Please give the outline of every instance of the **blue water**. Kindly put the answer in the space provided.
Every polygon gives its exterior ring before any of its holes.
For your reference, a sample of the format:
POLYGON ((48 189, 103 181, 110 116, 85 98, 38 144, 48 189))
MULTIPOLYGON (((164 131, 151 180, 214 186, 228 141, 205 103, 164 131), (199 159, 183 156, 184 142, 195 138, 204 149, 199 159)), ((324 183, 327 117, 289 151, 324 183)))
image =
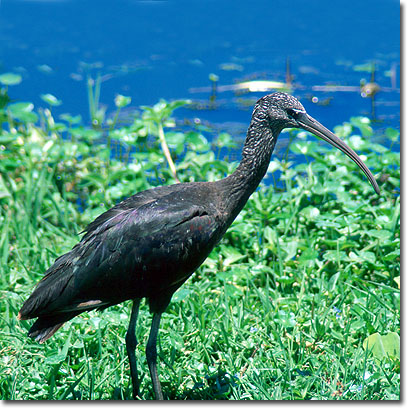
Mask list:
MULTIPOLYGON (((84 63, 94 65, 91 74, 99 72, 109 78, 102 84, 101 103, 107 106, 107 113, 114 111, 113 99, 117 93, 131 96, 133 107, 155 104, 160 98, 171 99, 189 98, 201 102, 208 102, 209 92, 193 92, 194 88, 210 87, 209 73, 218 74, 220 86, 253 79, 285 81, 287 58, 289 60, 295 86, 294 95, 300 98, 310 114, 330 128, 356 115, 371 115, 371 100, 360 96, 360 92, 315 92, 313 86, 329 84, 358 87, 362 78, 370 82, 370 73, 357 70, 357 66, 372 62, 376 63, 376 81, 382 89, 376 96, 376 129, 383 130, 386 126, 400 127, 400 4, 398 0, 364 0, 353 2, 342 0, 322 1, 290 0, 285 1, 197 0, 152 1, 124 0, 109 1, 104 0, 0 0, 0 72, 14 71, 22 74, 24 82, 9 89, 12 99, 34 102, 37 107, 47 105, 39 98, 40 94, 51 93, 64 102, 53 110, 56 116, 62 113, 81 114, 84 120, 89 120, 85 79, 84 63), (318 102, 311 102, 315 96, 318 102)), ((232 91, 217 94, 218 110, 180 110, 177 115, 209 123, 217 129, 240 134, 245 132, 250 119, 251 107, 244 106, 232 91)), ((251 93, 240 97, 251 100, 266 93, 251 93)))

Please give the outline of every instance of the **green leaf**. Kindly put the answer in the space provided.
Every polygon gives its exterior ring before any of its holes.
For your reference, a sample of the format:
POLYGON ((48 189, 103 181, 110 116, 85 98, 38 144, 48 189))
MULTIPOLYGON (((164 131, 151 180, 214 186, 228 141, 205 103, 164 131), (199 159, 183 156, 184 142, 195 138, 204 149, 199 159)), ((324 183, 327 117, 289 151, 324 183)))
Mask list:
POLYGON ((378 333, 372 334, 365 339, 363 343, 363 348, 369 350, 373 356, 379 360, 381 360, 386 357, 389 357, 395 359, 400 359, 400 339, 399 335, 395 332, 390 332, 383 336, 378 333))
POLYGON ((306 248, 302 253, 298 260, 299 260, 299 263, 303 266, 308 266, 312 267, 315 265, 315 261, 318 257, 318 252, 315 250, 310 248, 306 248))
POLYGON ((338 251, 334 250, 329 250, 324 253, 323 258, 326 260, 333 261, 331 262, 347 261, 348 259, 348 257, 345 252, 338 251))
POLYGON ((399 137, 400 136, 400 132, 398 130, 388 127, 390 128, 386 128, 385 133, 388 138, 392 141, 396 141, 399 137))
POLYGON ((186 288, 181 288, 174 294, 172 298, 172 302, 176 302, 176 303, 181 301, 188 297, 192 292, 190 289, 185 287, 186 288))
POLYGON ((276 231, 269 226, 266 226, 264 229, 264 236, 270 245, 276 245, 277 239, 276 231))
POLYGON ((387 355, 393 358, 400 358, 400 336, 395 332, 390 332, 383 336, 382 337, 382 341, 384 348, 385 351, 387 355))
POLYGON ((104 187, 105 181, 105 179, 101 174, 97 173, 90 173, 84 177, 82 184, 86 186, 89 185, 91 184, 89 183, 93 183, 100 187, 104 187))
POLYGON ((0 75, 0 82, 1 84, 9 86, 10 85, 16 85, 20 83, 21 83, 22 79, 21 75, 12 73, 5 73, 0 75))
POLYGON ((331 276, 330 280, 329 278, 328 286, 328 290, 331 292, 333 292, 334 291, 340 275, 340 272, 338 272, 331 276))
POLYGON ((45 64, 40 64, 42 65, 37 65, 37 67, 36 67, 39 72, 46 74, 50 74, 54 71, 53 70, 49 65, 45 64))
POLYGON ((109 198, 116 200, 117 200, 123 196, 122 185, 118 184, 119 185, 110 186, 106 191, 107 194, 109 198))
POLYGON ((71 131, 73 135, 77 138, 83 138, 86 140, 94 140, 99 139, 102 135, 103 134, 99 131, 81 126, 79 127, 73 128, 71 131))
POLYGON ((31 111, 34 109, 34 105, 30 102, 21 102, 17 103, 11 104, 6 108, 12 117, 26 123, 34 123, 38 120, 38 116, 34 113, 31 111))
POLYGON ((392 235, 392 232, 386 230, 382 230, 370 229, 372 230, 368 230, 367 233, 369 236, 374 237, 380 240, 381 241, 385 241, 390 239, 392 235))
POLYGON ((382 258, 385 261, 390 261, 395 260, 395 259, 400 257, 400 249, 397 249, 391 252, 386 255, 383 255, 382 258))
POLYGON ((229 247, 227 246, 222 249, 222 253, 224 256, 224 260, 223 262, 224 266, 228 266, 244 258, 245 256, 233 247, 229 247))
POLYGON ((351 124, 346 122, 342 124, 344 125, 339 125, 334 127, 334 131, 337 136, 341 138, 345 138, 351 135, 353 128, 351 124))
POLYGON ((383 154, 389 151, 389 149, 381 145, 376 143, 372 143, 371 148, 373 149, 371 150, 380 154, 383 154))
MULTIPOLYGON (((200 166, 204 166, 206 164, 210 162, 213 162, 215 158, 214 153, 211 151, 203 154, 195 154, 191 160, 200 166)), ((189 158, 188 154, 186 159, 188 159, 189 158)))
POLYGON ((0 173, 0 199, 4 198, 5 197, 10 197, 11 195, 4 182, 2 175, 0 173))
POLYGON ((227 296, 230 297, 238 297, 242 296, 243 292, 242 288, 234 284, 226 283, 224 285, 224 290, 227 296))
POLYGON ((168 104, 172 111, 183 106, 191 104, 192 101, 188 99, 185 99, 181 100, 176 100, 169 102, 168 103, 168 104))
POLYGON ((227 147, 232 148, 237 146, 237 145, 233 140, 230 134, 224 132, 219 134, 215 144, 218 147, 227 147))
POLYGON ((370 73, 373 72, 374 68, 374 63, 363 63, 365 64, 354 65, 353 68, 354 71, 362 72, 366 72, 370 73))
POLYGON ((209 144, 206 138, 201 134, 197 132, 188 132, 187 134, 186 141, 189 145, 192 150, 197 151, 205 151, 209 149, 209 144))
POLYGON ((292 312, 287 311, 283 310, 279 310, 278 313, 278 318, 274 320, 287 328, 289 327, 293 327, 296 325, 295 314, 292 312))
POLYGON ((1 89, 0 87, 0 119, 1 121, 1 117, 5 117, 4 110, 4 109, 11 100, 5 89, 1 89))
POLYGON ((368 137, 373 135, 373 131, 370 125, 371 122, 369 118, 360 116, 356 116, 358 117, 351 117, 350 120, 351 124, 356 127, 360 130, 363 136, 368 137))
POLYGON ((81 116, 81 115, 72 116, 72 115, 68 113, 64 113, 59 116, 59 118, 70 123, 71 124, 76 124, 80 123, 82 119, 81 116))
POLYGON ((8 133, 5 132, 4 134, 0 135, 0 144, 2 144, 6 145, 16 140, 17 138, 18 137, 14 134, 8 133))
POLYGON ((306 207, 300 211, 300 215, 302 215, 309 221, 317 219, 317 218, 320 214, 320 210, 317 208, 312 206, 308 206, 306 207))
POLYGON ((285 262, 291 259, 296 255, 298 247, 298 242, 296 238, 292 238, 294 239, 290 239, 289 241, 280 243, 280 246, 282 250, 286 252, 285 262))
POLYGON ((62 104, 62 101, 57 99, 54 95, 50 94, 44 94, 40 95, 41 99, 51 106, 58 106, 62 104))
POLYGON ((316 144, 310 141, 298 141, 293 143, 290 147, 291 151, 297 154, 309 155, 313 155, 315 152, 316 144))
POLYGON ((14 103, 9 105, 8 108, 9 112, 14 116, 15 115, 17 115, 22 112, 31 112, 34 108, 34 107, 33 103, 29 102, 21 102, 17 103, 14 103))
POLYGON ((375 357, 381 360, 384 356, 385 358, 386 353, 383 346, 381 335, 378 333, 374 333, 369 336, 365 339, 363 343, 363 347, 365 350, 369 350, 371 354, 375 357))
POLYGON ((376 257, 374 253, 373 252, 365 251, 359 251, 357 255, 355 252, 350 252, 349 255, 350 260, 354 262, 361 262, 365 261, 368 262, 375 263, 376 259, 376 257))
POLYGON ((115 103, 116 107, 121 108, 123 108, 127 106, 131 103, 131 97, 125 96, 118 94, 117 94, 114 101, 115 101, 115 103))
POLYGON ((165 138, 168 145, 171 149, 176 151, 177 154, 180 154, 184 149, 185 138, 185 134, 181 132, 174 132, 170 131, 172 132, 166 132, 165 134, 165 138))
POLYGON ((55 365, 60 363, 64 361, 66 357, 67 356, 63 353, 57 353, 46 357, 44 361, 45 364, 50 365, 55 365))
POLYGON ((47 357, 46 358, 44 362, 49 365, 53 365, 58 364, 66 359, 68 351, 70 344, 72 332, 70 331, 62 350, 55 354, 51 355, 47 357))

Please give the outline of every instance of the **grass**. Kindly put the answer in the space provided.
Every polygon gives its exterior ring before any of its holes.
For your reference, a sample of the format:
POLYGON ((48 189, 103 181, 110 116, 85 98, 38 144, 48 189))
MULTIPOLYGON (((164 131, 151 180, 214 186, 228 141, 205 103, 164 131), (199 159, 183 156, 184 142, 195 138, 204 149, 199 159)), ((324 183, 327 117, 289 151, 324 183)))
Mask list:
MULTIPOLYGON (((175 295, 163 317, 159 334, 159 374, 166 399, 297 400, 398 400, 400 396, 400 355, 396 348, 389 347, 384 337, 389 334, 400 335, 400 171, 399 154, 391 150, 391 144, 398 139, 398 131, 387 129, 383 144, 375 144, 368 120, 358 117, 336 128, 336 132, 363 155, 380 183, 382 194, 378 197, 354 164, 340 153, 305 139, 305 134, 292 131, 289 152, 306 156, 307 161, 295 166, 288 159, 273 158, 268 176, 272 183, 260 186, 220 243, 201 267, 175 295), (380 335, 385 343, 381 353, 365 342, 373 335, 380 335)), ((96 400, 131 399, 132 391, 125 341, 131 303, 112 307, 102 312, 90 312, 74 318, 42 346, 25 336, 31 323, 16 321, 18 310, 48 266, 78 241, 78 234, 92 219, 124 197, 155 185, 173 182, 174 175, 169 169, 158 140, 148 138, 164 126, 166 140, 173 156, 180 181, 218 179, 236 167, 217 154, 220 144, 233 145, 226 133, 215 139, 213 151, 200 132, 170 131, 172 110, 181 104, 163 102, 140 113, 131 124, 122 127, 111 122, 108 127, 88 128, 78 118, 65 115, 62 122, 55 121, 50 110, 35 111, 30 105, 12 105, 5 97, 0 113, 3 123, 0 139, 0 312, 0 393, 3 400, 96 400), (103 137, 107 134, 115 156, 111 157, 103 137)), ((141 399, 154 399, 145 357, 145 349, 151 317, 145 305, 139 310, 137 360, 142 379, 141 399)))

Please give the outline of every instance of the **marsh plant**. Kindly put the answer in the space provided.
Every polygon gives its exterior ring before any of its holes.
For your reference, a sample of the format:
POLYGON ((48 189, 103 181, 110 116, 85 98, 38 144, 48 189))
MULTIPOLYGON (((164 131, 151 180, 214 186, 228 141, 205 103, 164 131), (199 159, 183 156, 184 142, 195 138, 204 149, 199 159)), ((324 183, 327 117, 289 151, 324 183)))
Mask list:
MULTIPOLYGON (((164 394, 167 399, 392 400, 400 399, 400 155, 391 148, 399 138, 398 130, 386 129, 382 144, 374 142, 370 120, 357 116, 334 129, 335 133, 361 155, 378 179, 382 193, 378 197, 354 164, 341 153, 307 139, 303 132, 291 131, 288 153, 307 158, 295 164, 288 155, 272 158, 266 181, 252 196, 223 239, 193 276, 174 296, 164 316, 159 338, 160 372, 164 394)), ((64 114, 56 118, 52 110, 62 102, 50 94, 43 94, 44 108, 37 108, 30 102, 11 102, 9 88, 21 81, 17 74, 0 75, 0 288, 1 303, 0 350, 0 393, 3 400, 86 399, 129 399, 133 396, 124 341, 130 309, 128 302, 101 312, 88 312, 70 321, 43 346, 26 337, 30 323, 17 321, 17 311, 51 263, 78 242, 79 234, 91 220, 127 196, 154 186, 182 181, 216 180, 231 172, 237 165, 226 158, 236 144, 227 133, 216 135, 210 143, 200 129, 180 130, 173 118, 185 101, 160 101, 155 106, 141 108, 126 125, 119 122, 120 112, 132 102, 128 96, 115 97, 116 112, 110 117, 98 110, 98 96, 92 93, 94 121, 88 126, 79 115, 64 114)), ((142 374, 141 399, 154 398, 146 368, 143 342, 137 346, 137 361, 142 374)), ((150 320, 148 308, 141 308, 137 338, 146 341, 150 320)))

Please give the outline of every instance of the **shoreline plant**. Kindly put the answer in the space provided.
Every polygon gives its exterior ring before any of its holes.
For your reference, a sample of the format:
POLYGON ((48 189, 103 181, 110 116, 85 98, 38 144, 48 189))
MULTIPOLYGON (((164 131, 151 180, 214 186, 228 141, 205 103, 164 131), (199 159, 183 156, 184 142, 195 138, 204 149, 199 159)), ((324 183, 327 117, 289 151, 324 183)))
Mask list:
MULTIPOLYGON (((297 164, 288 159, 273 156, 268 173, 269 184, 263 184, 252 196, 221 242, 193 277, 175 294, 163 320, 159 338, 160 372, 164 394, 170 399, 296 400, 400 400, 400 154, 391 149, 400 133, 391 127, 385 131, 385 145, 372 142, 371 122, 366 117, 354 117, 333 131, 361 154, 379 181, 382 195, 378 197, 355 166, 340 153, 313 141, 307 141, 303 132, 290 131, 289 152, 307 157, 305 162, 297 164)), ((221 133, 210 144, 199 130, 179 131, 172 116, 175 109, 187 102, 161 102, 152 107, 144 107, 131 123, 124 125, 117 122, 121 110, 131 103, 129 97, 117 96, 115 117, 90 126, 85 125, 80 116, 65 114, 55 119, 52 107, 61 102, 49 94, 42 95, 49 108, 36 109, 31 102, 11 102, 8 87, 21 81, 18 74, 0 76, 0 296, 0 397, 4 400, 94 400, 131 399, 132 391, 124 340, 128 322, 128 303, 102 311, 83 314, 64 326, 49 342, 41 345, 26 337, 29 323, 17 321, 17 313, 22 303, 53 260, 76 244, 87 223, 125 197, 157 185, 174 183, 176 175, 181 182, 219 179, 234 169, 237 164, 225 160, 220 147, 234 148, 235 144, 229 134, 221 133)), ((145 362, 144 343, 137 346, 138 365, 142 376, 141 399, 153 399, 145 362)), ((142 307, 137 332, 138 340, 146 340, 149 329, 149 311, 142 307)))

